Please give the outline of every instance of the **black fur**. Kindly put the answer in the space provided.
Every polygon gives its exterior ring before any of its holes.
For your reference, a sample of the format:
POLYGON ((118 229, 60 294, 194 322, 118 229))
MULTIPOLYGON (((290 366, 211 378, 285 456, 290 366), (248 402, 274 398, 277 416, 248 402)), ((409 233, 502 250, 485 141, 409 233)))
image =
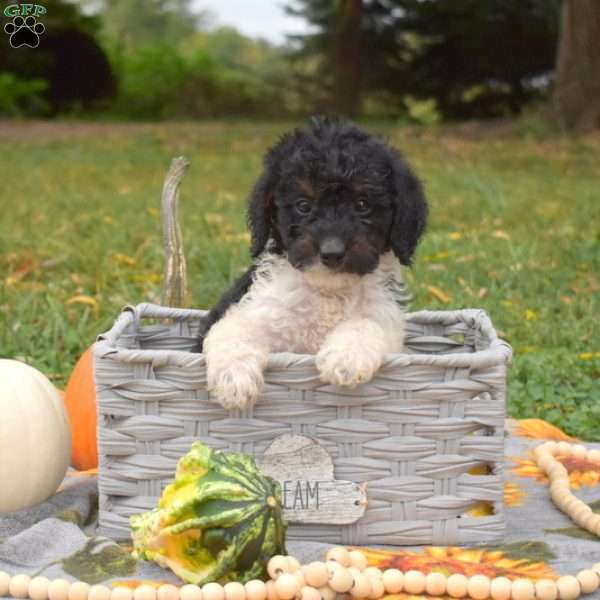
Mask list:
POLYGON ((230 306, 237 303, 246 293, 251 286, 253 274, 255 270, 255 266, 253 263, 242 276, 237 279, 229 290, 225 292, 214 307, 210 310, 208 314, 203 320, 199 334, 200 338, 197 350, 201 352, 203 340, 211 327, 215 323, 221 318, 230 306))
MULTIPOLYGON (((291 264, 298 269, 305 269, 320 262, 335 272, 347 272, 363 275, 376 269, 381 254, 391 249, 403 265, 410 265, 417 245, 426 225, 428 208, 421 184, 398 152, 384 141, 347 122, 328 118, 313 118, 306 127, 297 129, 283 136, 264 158, 264 169, 253 190, 248 203, 248 223, 251 233, 251 255, 254 260, 266 250, 280 254, 286 253, 291 264)), ((203 334, 223 315, 228 307, 241 299, 251 285, 253 267, 225 294, 209 314, 203 334)))

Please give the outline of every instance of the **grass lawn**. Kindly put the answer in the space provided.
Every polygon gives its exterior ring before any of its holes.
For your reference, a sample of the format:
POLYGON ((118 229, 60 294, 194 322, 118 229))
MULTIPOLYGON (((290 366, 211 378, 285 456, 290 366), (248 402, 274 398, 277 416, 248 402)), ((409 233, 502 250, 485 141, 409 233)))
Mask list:
MULTIPOLYGON (((0 215, 0 356, 24 359, 63 386, 76 359, 100 331, 108 330, 123 304, 159 300, 163 260, 158 208, 163 177, 172 156, 186 154, 192 161, 182 187, 180 217, 185 243, 193 305, 207 308, 247 263, 247 236, 244 220, 244 200, 260 169, 261 155, 286 127, 281 124, 58 124, 0 123, 0 215)), ((509 415, 516 417, 541 417, 582 438, 600 441, 600 160, 600 137, 568 139, 518 129, 494 135, 464 136, 456 130, 433 131, 380 127, 404 152, 424 180, 431 206, 430 227, 407 279, 414 297, 412 309, 480 307, 488 311, 502 336, 514 346, 515 358, 509 381, 509 415)))

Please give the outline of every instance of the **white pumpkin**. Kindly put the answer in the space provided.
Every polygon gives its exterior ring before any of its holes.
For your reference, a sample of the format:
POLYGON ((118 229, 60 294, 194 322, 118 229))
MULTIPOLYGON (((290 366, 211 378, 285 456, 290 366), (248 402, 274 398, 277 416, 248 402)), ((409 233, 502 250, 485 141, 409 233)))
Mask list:
POLYGON ((58 391, 44 375, 29 365, 14 360, 0 359, 0 513, 5 513, 32 506, 45 500, 55 492, 63 479, 69 464, 71 446, 70 427, 62 399, 58 391))

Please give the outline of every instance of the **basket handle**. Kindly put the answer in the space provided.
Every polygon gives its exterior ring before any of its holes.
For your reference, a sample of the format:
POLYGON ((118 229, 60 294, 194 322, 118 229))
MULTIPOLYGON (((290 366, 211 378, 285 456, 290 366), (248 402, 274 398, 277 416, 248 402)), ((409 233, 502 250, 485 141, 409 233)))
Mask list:
POLYGON ((195 309, 191 309, 162 306, 150 303, 142 303, 135 306, 131 305, 124 306, 120 314, 110 330, 98 336, 96 341, 105 341, 111 346, 115 347, 118 339, 130 325, 139 323, 141 319, 145 318, 168 319, 175 320, 202 319, 207 313, 207 311, 195 309))
POLYGON ((161 215, 165 261, 162 287, 161 304, 165 306, 186 307, 189 302, 187 283, 186 265, 181 230, 177 217, 177 212, 179 196, 179 188, 184 175, 190 163, 187 158, 181 156, 172 159, 169 169, 165 177, 161 200, 161 215))

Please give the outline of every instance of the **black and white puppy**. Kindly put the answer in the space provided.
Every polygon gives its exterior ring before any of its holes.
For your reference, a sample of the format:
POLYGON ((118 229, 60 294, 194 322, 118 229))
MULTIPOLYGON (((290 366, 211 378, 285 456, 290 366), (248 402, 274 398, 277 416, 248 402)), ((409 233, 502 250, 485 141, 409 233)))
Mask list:
POLYGON ((315 353, 316 365, 324 382, 353 387, 370 379, 379 368, 386 353, 401 351, 404 337, 404 314, 392 291, 402 278, 400 265, 409 265, 426 223, 427 205, 420 182, 392 146, 347 122, 316 117, 305 127, 286 134, 266 155, 262 173, 249 199, 248 220, 252 238, 252 265, 210 312, 203 333, 203 350, 206 354, 209 389, 226 408, 242 408, 253 404, 262 390, 264 369, 270 352, 315 353))

